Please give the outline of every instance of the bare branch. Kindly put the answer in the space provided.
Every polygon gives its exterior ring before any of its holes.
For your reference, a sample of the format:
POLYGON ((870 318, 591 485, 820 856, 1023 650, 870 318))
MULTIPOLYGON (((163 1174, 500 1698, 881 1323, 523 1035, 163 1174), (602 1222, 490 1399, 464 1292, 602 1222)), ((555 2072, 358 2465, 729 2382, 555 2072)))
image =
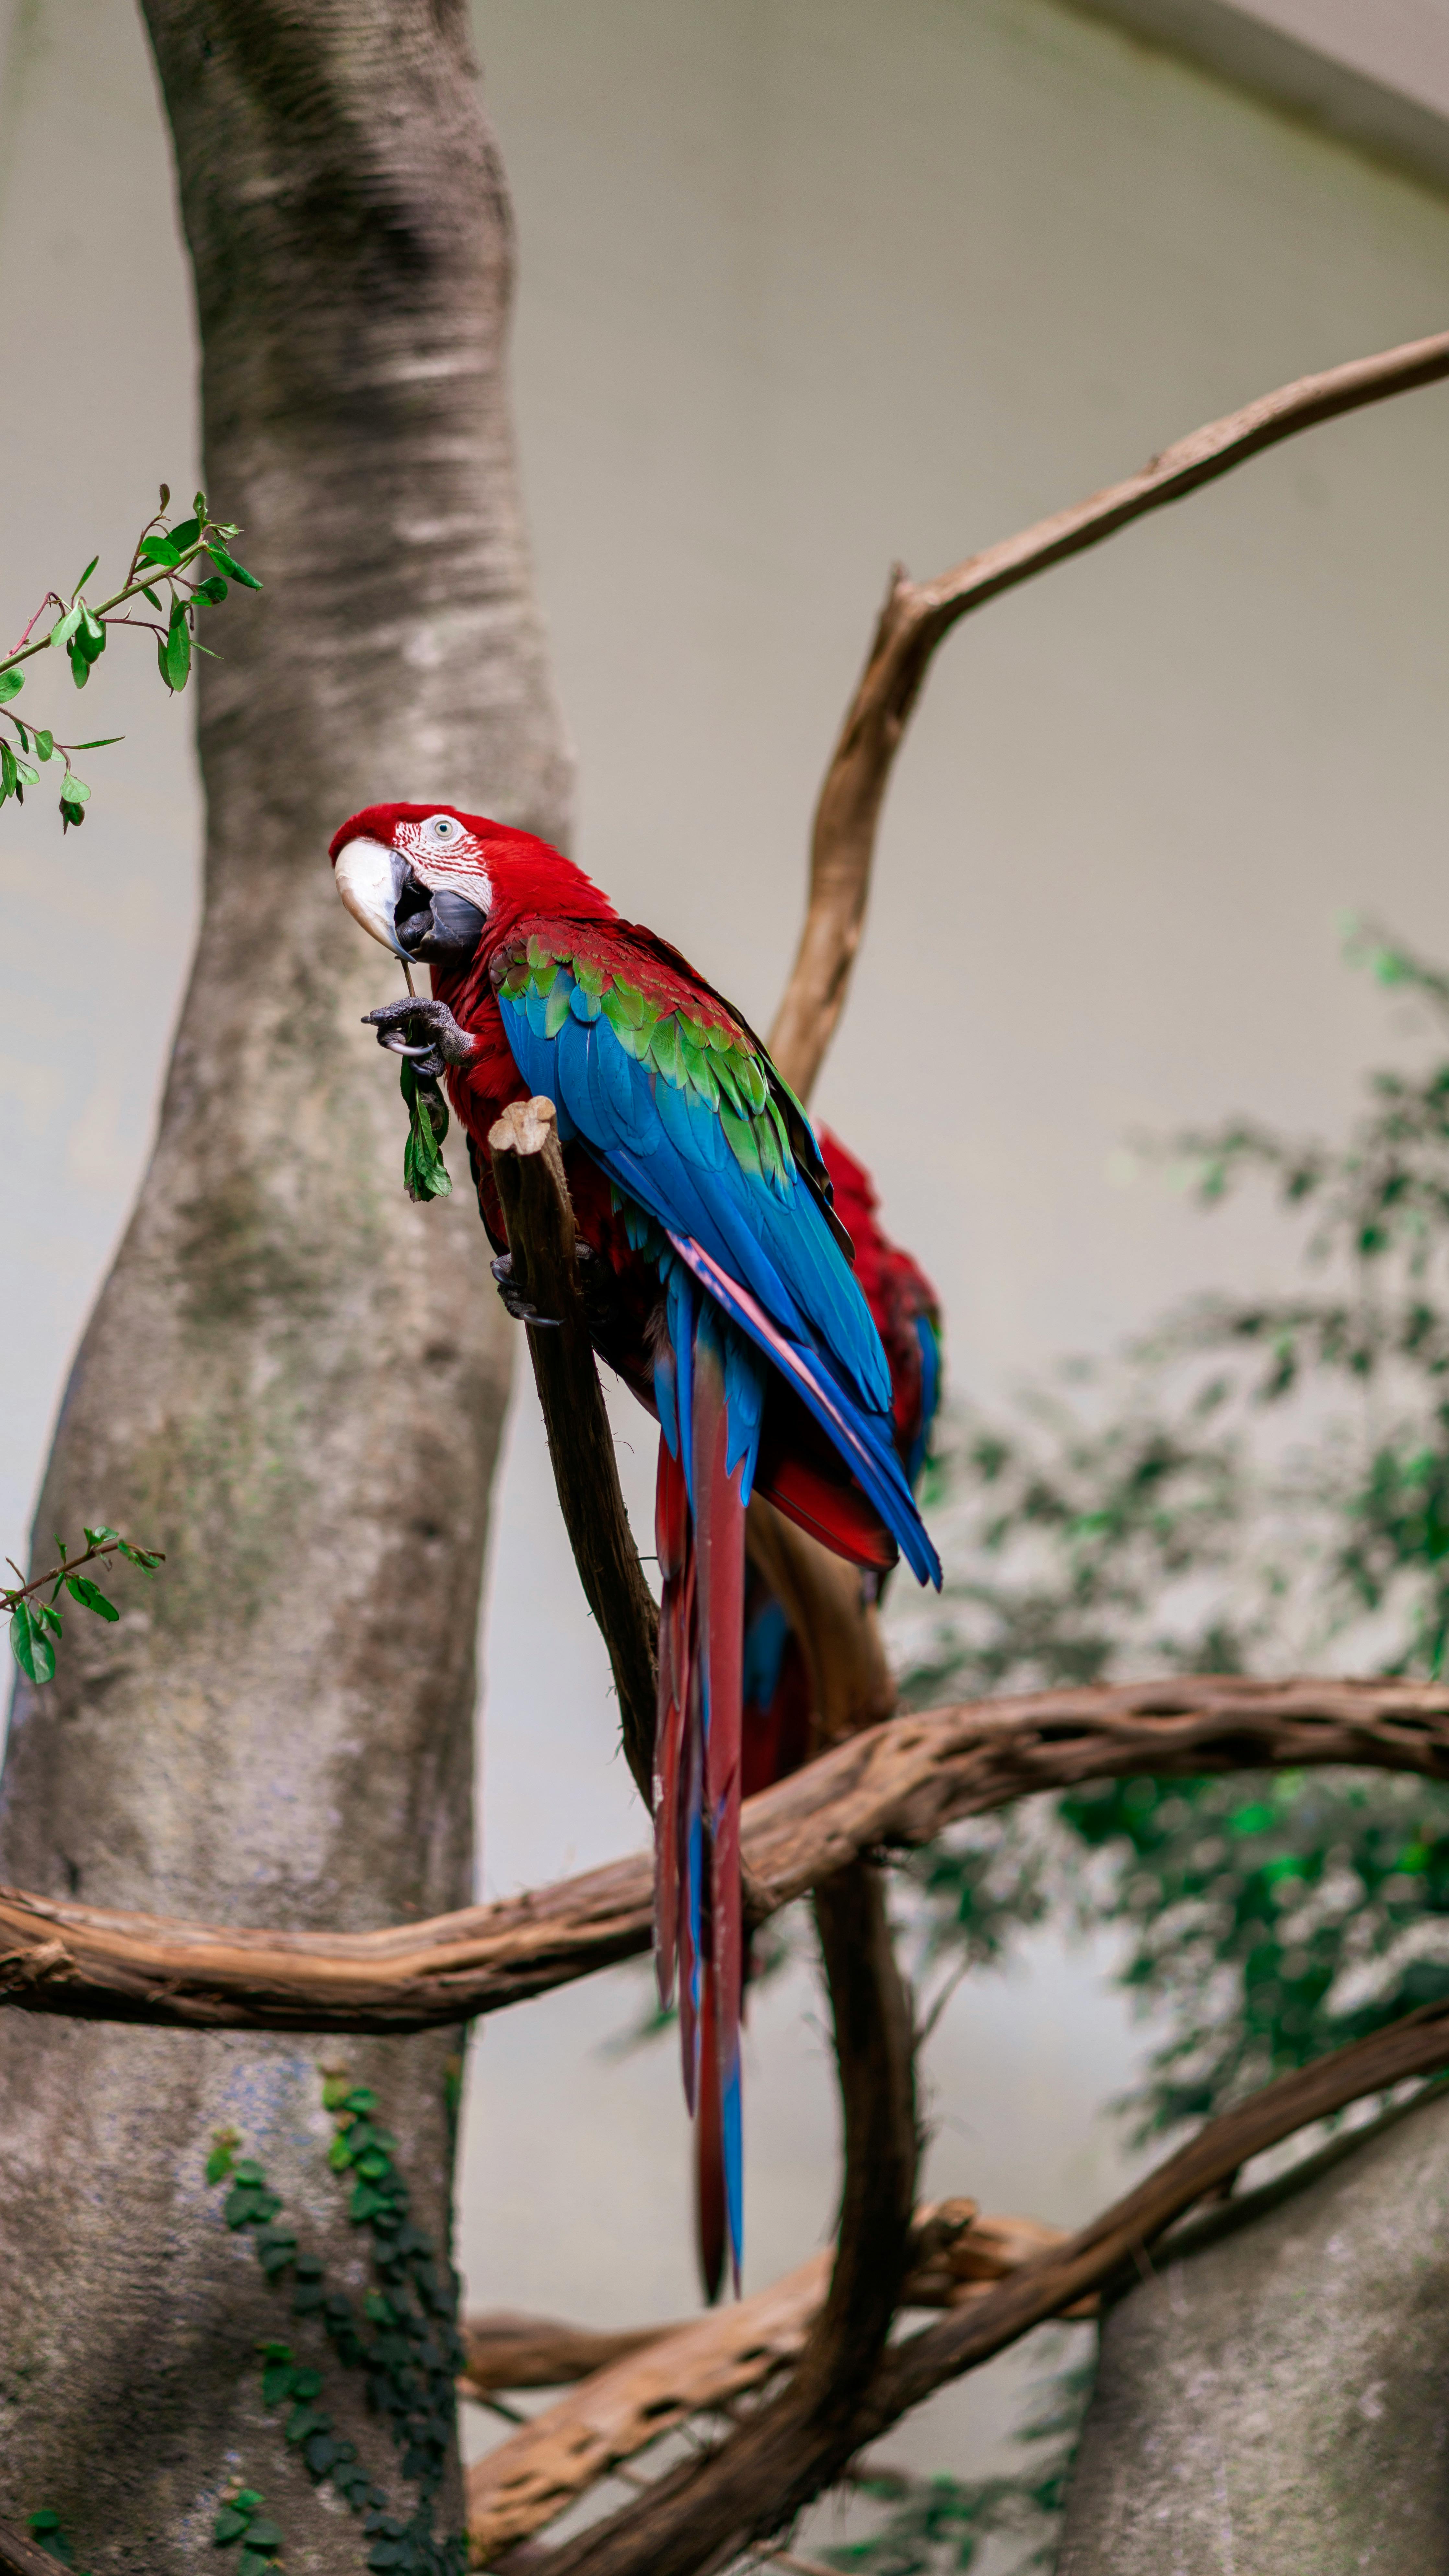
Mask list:
POLYGON ((554 2387, 586 2380, 686 2329, 682 2321, 617 2331, 602 2331, 517 2312, 483 2312, 464 2319, 459 2329, 467 2361, 459 2393, 484 2399, 497 2391, 554 2387))
POLYGON ((797 2358, 821 2306, 829 2276, 830 2256, 822 2252, 770 2287, 741 2302, 649 2338, 644 2354, 598 2370, 573 2396, 549 2408, 471 2467, 467 2482, 469 2538, 476 2564, 547 2523, 619 2463, 632 2457, 691 2414, 723 2404, 797 2358))
POLYGON ((608 1650, 618 1696, 625 1757, 647 1807, 651 1805, 657 1657, 657 1613, 642 1571, 623 1503, 614 1448, 579 1288, 574 1220, 559 1146, 554 1103, 542 1096, 507 1108, 488 1136, 493 1171, 508 1228, 514 1287, 552 1324, 528 1327, 529 1345, 563 1518, 584 1589, 608 1650))
MULTIPOLYGON (((552 2520, 589 2488, 691 2416, 711 2412, 764 2385, 800 2354, 827 2295, 830 2255, 820 2253, 762 2293, 694 2320, 611 2335, 524 2317, 478 2318, 463 2327, 470 2365, 459 2394, 487 2399, 495 2389, 586 2381, 575 2394, 535 2416, 470 2470, 468 2484, 469 2541, 481 2562, 552 2520)), ((978 2299, 1017 2266, 1066 2241, 1067 2231, 1024 2218, 979 2215, 975 2202, 956 2199, 922 2205, 912 2223, 910 2270, 901 2294, 901 2307, 947 2307, 978 2299)))
MULTIPOLYGON (((748 1917, 756 1925, 864 1852, 924 1845, 955 1820, 995 1811, 1021 1797, 1139 1773, 1174 1778, 1224 1771, 1342 1764, 1449 1779, 1449 1685, 1415 1682, 1176 1676, 1151 1682, 1054 1690, 900 1717, 842 1743, 745 1806, 742 1836, 748 1917)), ((500 2010, 648 1949, 651 1923, 652 1860, 641 1853, 549 1888, 446 1916, 354 1935, 246 1930, 107 1910, 0 1888, 0 2004, 82 2018, 193 2026, 401 2032, 500 2010)))
POLYGON ((814 817, 808 914, 787 991, 770 1033, 770 1048, 778 1067, 803 1099, 808 1097, 837 1022, 862 931, 879 815, 891 769, 937 644, 965 614, 1170 502, 1186 496, 1275 444, 1322 422, 1449 376, 1448 332, 1295 381, 1178 441, 1135 475, 983 551, 933 581, 916 583, 898 568, 893 575, 869 655, 829 765, 814 817))
POLYGON ((28 2535, 12 2524, 0 2520, 0 2576, 56 2576, 58 2561, 39 2547, 28 2535))

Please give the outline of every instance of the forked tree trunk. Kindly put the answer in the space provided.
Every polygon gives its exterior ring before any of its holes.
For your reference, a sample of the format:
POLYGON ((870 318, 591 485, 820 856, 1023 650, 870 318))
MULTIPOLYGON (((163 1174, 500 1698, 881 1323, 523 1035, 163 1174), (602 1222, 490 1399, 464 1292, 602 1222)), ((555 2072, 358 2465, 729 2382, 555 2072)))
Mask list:
MULTIPOLYGON (((103 1518, 166 1549, 162 1578, 121 1577, 125 1624, 70 1621, 55 1684, 19 1694, 2 1785, 0 1878, 97 1902, 247 1923, 366 1927, 468 1898, 474 1649, 485 1519, 509 1358, 464 1171, 453 1203, 415 1209, 403 1198, 397 1076, 358 1018, 401 986, 334 897, 325 845, 339 819, 377 798, 461 800, 560 837, 570 784, 520 528, 503 372, 512 242, 503 175, 474 90, 464 0, 146 0, 176 152, 201 320, 207 486, 267 587, 232 599, 203 631, 226 659, 200 665, 200 739, 209 810, 205 916, 150 1172, 77 1359, 39 1509, 35 1544, 103 1518)), ((217 2494, 240 2472, 282 2525, 293 2570, 360 2567, 369 2546, 349 2514, 316 2490, 260 2399, 256 2345, 271 2336, 329 2371, 325 2404, 405 2518, 414 2499, 385 2430, 282 2283, 272 2288, 202 2177, 211 2132, 234 2126, 341 2290, 367 2285, 366 2234, 349 2224, 319 2094, 327 2043, 134 2031, 0 2016, 0 2514, 58 2508, 82 2566, 162 2571, 209 2564, 217 2494)), ((446 2036, 348 2047, 356 2079, 374 2085, 424 2231, 447 2240, 451 2169, 446 2036)), ((439 2527, 459 2528, 455 2479, 439 2527)))

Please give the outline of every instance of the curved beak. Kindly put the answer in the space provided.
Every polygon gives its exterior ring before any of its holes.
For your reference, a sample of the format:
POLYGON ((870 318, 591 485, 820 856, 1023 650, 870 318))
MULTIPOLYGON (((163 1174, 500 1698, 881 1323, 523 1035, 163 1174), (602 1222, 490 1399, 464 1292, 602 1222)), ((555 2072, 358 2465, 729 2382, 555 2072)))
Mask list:
POLYGON ((396 909, 407 867, 406 861, 392 849, 371 838, 361 837, 349 841, 338 855, 335 865, 336 887, 345 906, 366 932, 392 953, 406 959, 408 954, 399 943, 396 925, 396 909))

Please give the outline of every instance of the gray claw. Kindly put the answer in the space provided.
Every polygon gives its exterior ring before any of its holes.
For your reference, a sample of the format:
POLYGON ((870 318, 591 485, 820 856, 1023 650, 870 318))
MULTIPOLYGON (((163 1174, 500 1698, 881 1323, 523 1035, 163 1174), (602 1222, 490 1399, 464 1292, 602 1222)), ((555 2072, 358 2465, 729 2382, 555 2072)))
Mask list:
POLYGON ((506 1254, 489 1264, 502 1301, 511 1318, 539 1328, 560 1328, 561 1319, 542 1315, 513 1284, 511 1256, 506 1254))

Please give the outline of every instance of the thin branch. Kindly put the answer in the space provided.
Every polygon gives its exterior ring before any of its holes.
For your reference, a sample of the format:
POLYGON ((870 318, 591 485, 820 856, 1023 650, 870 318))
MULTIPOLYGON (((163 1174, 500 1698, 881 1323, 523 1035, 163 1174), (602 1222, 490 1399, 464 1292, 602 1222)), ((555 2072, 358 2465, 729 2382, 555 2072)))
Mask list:
POLYGON ((1449 376, 1449 332, 1295 381, 1176 442, 1135 475, 969 558, 934 581, 915 583, 899 568, 894 572, 865 667, 828 768, 814 817, 808 914, 787 991, 770 1033, 775 1063, 802 1098, 808 1097, 840 1013, 863 926, 879 813, 894 761, 936 647, 962 616, 1142 517, 1200 488, 1266 449, 1320 423, 1449 376))
POLYGON ((579 1283, 574 1220, 559 1146, 554 1103, 542 1096, 507 1108, 489 1135, 490 1155, 509 1236, 513 1285, 549 1324, 528 1327, 528 1339, 560 1504, 581 1581, 609 1653, 620 1709, 624 1753, 646 1806, 652 1805, 652 1767, 656 1709, 657 1613, 639 1562, 623 1502, 612 1435, 597 1374, 579 1283))
MULTIPOLYGON (((1449 1780, 1449 1685, 1411 1682, 1176 1676, 1150 1683, 1054 1690, 900 1717, 841 1744, 745 1805, 742 1836, 748 1917, 757 1925, 863 1852, 925 1845, 953 1822, 1002 1808, 1021 1797, 1138 1773, 1178 1778, 1237 1770, 1350 1765, 1449 1780)), ((82 2018, 188 2026, 395 2032, 441 2025, 509 2007, 649 1948, 653 1864, 641 1853, 566 1882, 444 1917, 354 1935, 248 1930, 117 1912, 0 1888, 0 2004, 82 2018)))
POLYGON ((515 2312, 483 2312, 464 2319, 460 2329, 466 2359, 458 2393, 482 2400, 499 2390, 549 2388, 587 2380, 689 2328, 683 2321, 608 2332, 515 2312))

